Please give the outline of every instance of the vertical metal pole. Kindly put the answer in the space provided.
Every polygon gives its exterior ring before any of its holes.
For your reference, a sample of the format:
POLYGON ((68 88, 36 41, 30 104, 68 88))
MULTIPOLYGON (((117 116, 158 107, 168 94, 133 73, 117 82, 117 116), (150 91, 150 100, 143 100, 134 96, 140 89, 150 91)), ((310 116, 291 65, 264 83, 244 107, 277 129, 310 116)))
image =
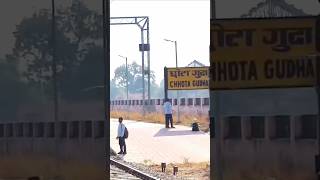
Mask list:
POLYGON ((52 56, 52 60, 53 80, 53 88, 54 108, 54 112, 55 132, 55 137, 56 165, 58 175, 59 173, 59 163, 60 159, 59 154, 59 130, 59 119, 58 112, 59 114, 58 105, 58 97, 57 78, 56 59, 56 53, 55 30, 56 32, 55 25, 55 0, 51 0, 52 11, 51 30, 52 39, 51 40, 52 56))
MULTIPOLYGON (((177 109, 178 107, 177 112, 177 122, 180 123, 180 103, 179 94, 179 90, 177 90, 177 109)), ((177 49, 177 41, 174 41, 175 45, 175 49, 176 63, 176 68, 178 68, 178 64, 177 49)))
POLYGON ((177 54, 177 41, 174 41, 175 45, 175 51, 176 63, 176 67, 178 67, 178 63, 177 54))
POLYGON ((145 74, 144 59, 144 41, 143 28, 141 28, 141 40, 142 50, 141 48, 142 56, 142 82, 143 96, 142 94, 143 104, 142 106, 143 110, 143 117, 145 114, 145 74))
POLYGON ((215 0, 211 0, 211 6, 210 15, 211 19, 215 19, 216 17, 216 4, 215 0))
POLYGON ((269 17, 272 17, 273 15, 272 2, 272 0, 267 0, 268 4, 268 13, 269 17))
POLYGON ((318 115, 317 128, 318 154, 315 155, 315 168, 317 176, 317 179, 320 180, 320 174, 319 169, 320 161, 319 163, 320 157, 320 61, 320 57, 318 56, 320 35, 318 31, 319 31, 319 19, 320 21, 319 16, 318 14, 316 21, 315 35, 314 41, 317 52, 316 53, 316 63, 315 61, 316 67, 316 84, 315 86, 317 94, 318 108, 318 115))
MULTIPOLYGON (((150 105, 151 92, 150 87, 150 71, 151 73, 150 68, 150 49, 148 49, 147 53, 148 69, 148 104, 150 105)), ((149 19, 147 16, 146 22, 147 20, 146 24, 147 22, 147 43, 150 47, 149 32, 149 19)))
MULTIPOLYGON (((317 124, 318 126, 317 131, 318 137, 317 135, 318 145, 318 158, 315 160, 317 161, 319 161, 315 164, 319 166, 318 167, 316 165, 317 174, 317 179, 320 180, 319 165, 320 165, 319 159, 320 155, 320 62, 320 58, 317 53, 315 60, 316 60, 316 88, 318 104, 318 120, 317 124)), ((318 32, 319 28, 319 15, 316 20, 316 27, 315 32, 316 32, 314 41, 317 43, 318 42, 319 34, 318 32)), ((318 45, 316 43, 316 49, 319 50, 318 45)))
MULTIPOLYGON (((110 128, 110 124, 109 120, 110 114, 110 90, 109 86, 110 86, 109 82, 110 76, 109 60, 110 54, 110 43, 109 35, 110 31, 110 19, 109 15, 110 11, 109 12, 110 6, 109 1, 103 0, 102 0, 103 26, 103 52, 104 72, 104 88, 105 96, 104 101, 105 111, 105 117, 106 121, 105 132, 109 132, 110 128)), ((109 162, 110 150, 110 137, 108 133, 104 133, 105 141, 105 158, 106 156, 105 163, 106 172, 109 176, 110 172, 110 166, 109 162)))
POLYGON ((128 69, 127 60, 127 56, 125 60, 126 60, 126 98, 128 101, 128 69))
POLYGON ((214 172, 215 179, 219 180, 223 180, 222 158, 222 153, 221 149, 222 143, 222 134, 221 129, 222 125, 222 120, 220 114, 220 92, 215 92, 211 90, 210 91, 210 112, 212 113, 214 122, 210 122, 213 123, 215 123, 214 128, 216 129, 214 130, 215 136, 214 140, 215 142, 215 148, 215 153, 213 157, 214 159, 214 166, 210 166, 213 168, 214 167, 211 172, 214 172))
POLYGON ((320 60, 318 56, 316 56, 316 87, 317 96, 318 106, 318 118, 317 127, 318 125, 317 131, 318 151, 318 159, 315 160, 319 162, 316 162, 317 178, 319 180, 320 180, 319 167, 320 161, 319 163, 320 151, 320 64, 319 60, 320 60))
MULTIPOLYGON (((45 104, 45 96, 44 89, 44 85, 42 80, 40 80, 41 95, 41 103, 44 104, 45 104)), ((42 73, 43 75, 42 69, 40 69, 41 75, 42 77, 42 73)))
MULTIPOLYGON (((213 162, 213 166, 211 166, 211 172, 214 172, 214 179, 219 180, 223 180, 222 158, 222 154, 221 147, 222 141, 221 122, 222 120, 220 114, 220 92, 218 91, 214 91, 210 89, 210 117, 210 123, 216 123, 213 125, 215 129, 214 128, 215 138, 211 139, 210 148, 211 150, 215 150, 215 152, 213 156, 212 155, 210 161, 213 162), (213 145, 213 141, 215 142, 213 145)), ((215 0, 211 0, 211 10, 210 12, 211 20, 212 21, 217 18, 216 17, 216 7, 215 0)), ((211 50, 210 53, 210 66, 212 66, 213 56, 211 50)), ((214 85, 211 84, 212 83, 214 82, 210 81, 210 88, 214 85)), ((211 24, 211 28, 213 28, 211 24)), ((209 133, 212 133, 212 129, 211 132, 209 133)), ((212 41, 209 42, 212 43, 212 41)), ((211 36, 210 39, 212 38, 211 36)))

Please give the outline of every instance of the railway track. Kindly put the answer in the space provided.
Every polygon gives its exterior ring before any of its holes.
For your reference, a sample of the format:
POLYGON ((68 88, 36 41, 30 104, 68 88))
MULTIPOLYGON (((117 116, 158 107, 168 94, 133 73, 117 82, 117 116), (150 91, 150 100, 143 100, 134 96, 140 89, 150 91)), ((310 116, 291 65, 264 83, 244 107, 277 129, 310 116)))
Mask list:
POLYGON ((110 167, 110 180, 119 180, 123 179, 134 180, 139 180, 141 179, 137 177, 125 172, 125 171, 122 170, 112 165, 110 167))
POLYGON ((110 158, 110 179, 113 180, 123 180, 141 180, 139 179, 146 180, 158 180, 158 178, 152 177, 152 176, 140 171, 122 163, 116 160, 110 158))

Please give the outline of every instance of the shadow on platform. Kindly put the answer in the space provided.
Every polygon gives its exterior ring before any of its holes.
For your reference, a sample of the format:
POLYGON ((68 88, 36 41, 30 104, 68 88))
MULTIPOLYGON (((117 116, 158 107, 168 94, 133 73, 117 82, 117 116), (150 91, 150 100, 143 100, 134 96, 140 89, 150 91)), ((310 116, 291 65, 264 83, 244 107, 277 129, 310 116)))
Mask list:
POLYGON ((192 131, 191 129, 189 130, 183 130, 171 129, 163 128, 159 130, 154 136, 154 137, 165 136, 175 136, 192 135, 202 135, 206 133, 199 131, 192 131))

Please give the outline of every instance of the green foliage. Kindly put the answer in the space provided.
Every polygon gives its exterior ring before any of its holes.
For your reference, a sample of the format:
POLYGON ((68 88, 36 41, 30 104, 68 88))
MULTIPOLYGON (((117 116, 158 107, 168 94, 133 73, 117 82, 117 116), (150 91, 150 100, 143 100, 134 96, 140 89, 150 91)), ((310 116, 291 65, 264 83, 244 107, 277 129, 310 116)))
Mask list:
MULTIPOLYGON (((128 64, 128 82, 129 92, 132 93, 142 93, 142 73, 141 69, 142 69, 141 65, 140 65, 135 62, 131 63, 133 64, 128 64)), ((112 81, 114 82, 116 87, 119 88, 126 88, 126 78, 127 80, 126 73, 126 69, 125 65, 122 65, 117 68, 116 69, 114 73, 114 77, 112 81)), ((150 83, 151 89, 156 87, 157 89, 157 85, 155 82, 155 78, 154 71, 150 71, 150 83)), ((145 87, 147 91, 148 76, 146 75, 145 75, 145 87)))
MULTIPOLYGON (((140 65, 139 65, 135 62, 131 63, 133 64, 128 64, 128 83, 129 87, 132 87, 139 79, 140 77, 140 83, 141 81, 141 75, 142 77, 141 69, 142 69, 140 65)), ((126 78, 127 80, 126 73, 126 66, 124 65, 122 65, 117 68, 116 69, 114 73, 114 79, 113 79, 117 87, 126 87, 126 78)))

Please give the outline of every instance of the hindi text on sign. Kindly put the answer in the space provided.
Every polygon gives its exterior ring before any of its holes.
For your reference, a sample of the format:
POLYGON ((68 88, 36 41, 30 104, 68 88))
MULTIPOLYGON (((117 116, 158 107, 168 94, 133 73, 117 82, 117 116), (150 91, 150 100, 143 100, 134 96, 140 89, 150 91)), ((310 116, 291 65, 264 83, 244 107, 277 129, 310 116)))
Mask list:
POLYGON ((316 38, 318 21, 316 17, 298 17, 294 18, 242 19, 220 19, 212 21, 211 31, 210 80, 210 89, 216 90, 229 89, 255 88, 298 87, 314 86, 316 79, 316 58, 312 58, 319 54, 317 49, 319 42, 319 38, 316 38))
POLYGON ((208 89, 209 87, 209 68, 207 67, 187 67, 185 68, 167 68, 167 74, 168 78, 167 81, 168 86, 168 90, 189 90, 204 89, 208 89))

